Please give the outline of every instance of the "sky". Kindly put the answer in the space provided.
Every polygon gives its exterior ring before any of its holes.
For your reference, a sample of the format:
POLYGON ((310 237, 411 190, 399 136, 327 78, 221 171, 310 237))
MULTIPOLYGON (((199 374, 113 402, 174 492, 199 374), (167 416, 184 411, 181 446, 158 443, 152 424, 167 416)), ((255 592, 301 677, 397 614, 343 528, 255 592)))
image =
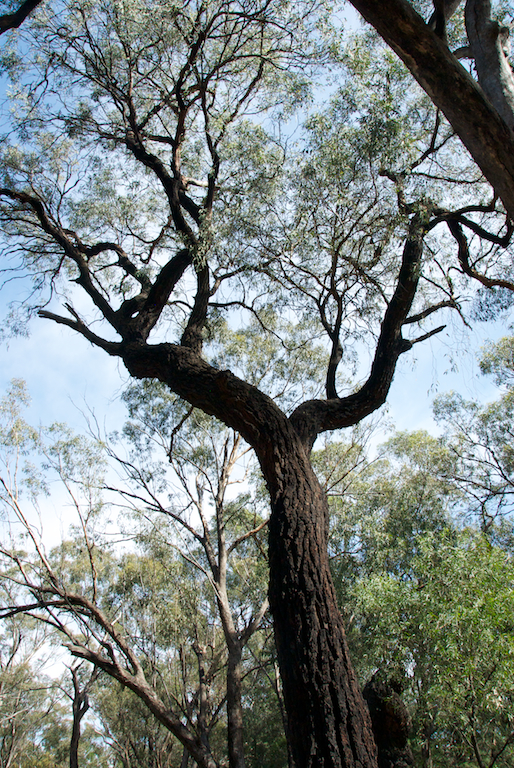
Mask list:
MULTIPOLYGON (((31 322, 29 335, 0 343, 0 397, 6 391, 13 377, 25 380, 33 401, 25 417, 33 425, 48 425, 54 422, 65 422, 78 432, 86 430, 85 412, 93 412, 100 427, 107 434, 121 428, 126 418, 126 411, 120 395, 131 379, 121 362, 94 347, 81 336, 48 320, 36 318, 31 322)), ((458 318, 448 318, 447 328, 437 336, 417 345, 400 359, 386 405, 382 410, 385 417, 372 443, 372 447, 388 437, 388 428, 407 430, 425 429, 437 435, 439 427, 432 418, 432 404, 434 397, 452 390, 459 392, 464 398, 487 402, 497 397, 498 391, 490 379, 481 375, 477 364, 480 349, 508 332, 507 322, 503 319, 495 323, 477 323, 472 330, 464 329, 458 318)), ((44 539, 50 547, 64 536, 69 522, 67 500, 57 488, 51 502, 42 506, 44 518, 44 539)), ((0 291, 0 315, 9 295, 0 291)), ((367 364, 363 363, 361 373, 364 380, 368 372, 367 364)))
MULTIPOLYGON (((12 377, 22 378, 26 381, 33 401, 29 414, 34 423, 64 421, 80 430, 85 425, 81 410, 94 409, 100 423, 105 425, 107 430, 118 428, 125 417, 125 409, 119 397, 129 378, 122 364, 91 345, 79 335, 48 320, 37 319, 32 322, 29 337, 12 339, 8 344, 0 343, 0 393, 6 390, 12 377)), ((479 324, 465 337, 457 321, 440 335, 416 347, 400 360, 388 400, 387 410, 390 420, 400 429, 435 428, 431 415, 431 402, 435 395, 453 388, 466 397, 488 400, 495 396, 495 387, 479 373, 476 361, 476 351, 489 340, 497 338, 506 332, 505 323, 479 324)), ((359 17, 352 6, 346 5, 342 14, 346 26, 353 30, 360 25, 359 17)), ((7 296, 0 291, 0 310, 6 306, 7 296)), ((5 80, 0 79, 0 94, 5 93, 5 80)), ((364 365, 361 374, 365 377, 367 372, 364 365)))

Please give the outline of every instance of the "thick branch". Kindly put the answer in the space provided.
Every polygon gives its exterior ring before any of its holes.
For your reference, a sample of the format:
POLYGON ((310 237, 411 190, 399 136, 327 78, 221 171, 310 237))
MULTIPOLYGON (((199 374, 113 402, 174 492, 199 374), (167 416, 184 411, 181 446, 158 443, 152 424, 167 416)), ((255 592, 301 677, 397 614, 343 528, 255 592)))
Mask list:
POLYGON ((502 201, 510 215, 514 219, 514 157, 512 133, 471 76, 415 11, 407 0, 390 0, 386 4, 381 0, 351 0, 352 4, 394 50, 403 61, 421 86, 428 94, 436 106, 440 108, 502 201))
POLYGON ((134 343, 123 345, 121 356, 130 374, 137 378, 156 378, 166 384, 177 394, 192 405, 217 418, 241 434, 245 441, 254 448, 264 450, 269 447, 270 436, 284 429, 290 431, 287 418, 273 400, 254 386, 242 380, 227 370, 218 370, 210 365, 191 349, 175 344, 158 344, 154 345, 134 343))
MULTIPOLYGON (((148 151, 140 138, 131 131, 128 131, 126 139, 126 145, 133 154, 135 158, 145 166, 153 171, 161 183, 167 196, 176 230, 184 236, 189 246, 193 246, 196 242, 196 238, 191 228, 184 218, 181 207, 181 201, 191 215, 193 204, 184 193, 181 180, 170 175, 160 158, 148 151)), ((199 215, 197 211, 197 224, 199 220, 199 215)))
POLYGON ((199 269, 197 276, 197 292, 195 298, 194 305, 181 340, 182 345, 189 347, 196 352, 200 353, 202 347, 203 335, 203 331, 207 317, 208 304, 210 296, 209 270, 206 264, 199 269))
POLYGON ((402 262, 395 291, 385 312, 369 378, 358 392, 344 398, 332 399, 325 401, 313 400, 300 405, 289 418, 305 444, 311 447, 317 435, 321 432, 353 425, 377 409, 384 403, 392 381, 397 361, 401 353, 411 348, 412 343, 402 338, 401 329, 406 320, 416 292, 420 276, 423 241, 426 226, 423 217, 417 214, 412 219, 407 239, 404 248, 402 262))
POLYGON ((25 0, 14 13, 0 15, 0 35, 9 30, 19 28, 22 23, 30 14, 43 0, 25 0))
POLYGON ((192 257, 189 249, 182 249, 162 268, 146 297, 142 297, 142 306, 138 307, 139 314, 132 324, 133 330, 133 338, 147 339, 150 332, 158 321, 164 307, 172 291, 184 273, 186 269, 192 262, 192 257))
POLYGON ((147 275, 139 270, 131 261, 123 249, 118 244, 107 242, 101 242, 91 246, 79 246, 87 257, 92 257, 106 251, 114 251, 118 256, 118 264, 125 272, 131 276, 141 284, 143 288, 149 288, 151 284, 150 280, 147 275))
POLYGON ((458 305, 456 301, 452 299, 447 300, 443 300, 435 304, 428 307, 424 310, 414 315, 410 315, 405 321, 404 324, 410 324, 419 322, 429 316, 435 312, 440 310, 446 308, 456 309, 458 305))

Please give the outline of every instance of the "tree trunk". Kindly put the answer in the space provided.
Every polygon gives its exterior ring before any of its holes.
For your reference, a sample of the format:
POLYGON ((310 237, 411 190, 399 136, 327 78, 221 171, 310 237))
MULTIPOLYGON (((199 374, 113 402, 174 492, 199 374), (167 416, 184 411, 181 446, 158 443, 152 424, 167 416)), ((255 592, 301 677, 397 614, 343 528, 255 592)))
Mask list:
POLYGON ((509 62, 510 51, 509 28, 505 26, 501 27, 497 21, 491 19, 491 2, 482 0, 467 0, 465 14, 466 27, 471 55, 474 60, 479 83, 489 100, 514 135, 514 74, 509 62))
POLYGON ((229 764, 230 768, 245 768, 243 728, 241 681, 242 673, 241 661, 242 648, 239 642, 229 644, 229 652, 227 668, 227 698, 228 742, 229 764))
POLYGON ((277 649, 288 718, 288 737, 297 768, 377 768, 377 757, 370 718, 351 664, 341 617, 338 607, 327 554, 328 510, 327 500, 311 467, 307 453, 298 439, 291 443, 291 434, 265 456, 259 456, 271 495, 272 513, 269 526, 270 601, 273 616, 277 649))
POLYGON ((86 693, 81 691, 76 691, 72 706, 73 712, 72 733, 70 741, 69 762, 71 768, 78 768, 79 764, 78 757, 78 751, 81 733, 81 722, 89 707, 88 698, 86 693))

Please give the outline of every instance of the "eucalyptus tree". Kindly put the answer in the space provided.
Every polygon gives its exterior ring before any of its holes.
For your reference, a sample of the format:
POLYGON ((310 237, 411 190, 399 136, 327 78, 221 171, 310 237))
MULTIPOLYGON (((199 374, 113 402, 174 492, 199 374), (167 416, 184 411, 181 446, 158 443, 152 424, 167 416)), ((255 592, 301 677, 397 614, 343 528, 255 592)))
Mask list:
POLYGON ((506 768, 512 764, 514 744, 512 688, 513 655, 512 650, 512 566, 510 554, 493 544, 480 531, 448 529, 444 531, 426 533, 418 539, 418 550, 412 560, 409 577, 401 577, 378 571, 354 585, 355 615, 355 640, 360 643, 360 658, 365 666, 378 667, 389 677, 403 682, 404 696, 412 713, 413 724, 411 738, 416 766, 440 768, 468 766, 506 768))
MULTIPOLYGON (((501 2, 493 3, 488 0, 467 0, 463 3, 455 0, 433 0, 434 13, 427 14, 427 24, 415 8, 427 13, 428 3, 412 3, 407 0, 394 0, 386 5, 377 0, 351 0, 352 4, 394 50, 451 124, 512 217, 514 213, 514 165, 513 156, 514 104, 514 75, 509 61, 510 51, 508 16, 509 8, 501 2), (451 52, 445 33, 447 24, 461 7, 465 8, 466 39, 451 52), (459 58, 472 59, 479 83, 460 62, 459 58)), ((465 243, 460 246, 465 255, 465 243)))
MULTIPOLYGON (((514 741, 511 687, 513 631, 509 607, 512 597, 512 537, 496 518, 483 533, 468 502, 477 487, 471 472, 468 493, 462 471, 458 483, 460 457, 449 440, 420 432, 395 434, 380 450, 374 461, 365 461, 357 472, 342 473, 349 445, 334 445, 316 457, 326 476, 336 480, 330 487, 332 567, 341 606, 345 613, 349 643, 361 681, 379 680, 390 686, 383 701, 390 744, 397 747, 402 715, 395 691, 400 691, 411 716, 410 741, 414 756, 404 761, 384 758, 384 765, 413 765, 417 768, 456 766, 510 766, 514 741)), ((494 349, 489 356, 497 360, 494 349)))
MULTIPOLYGON (((470 280, 513 289, 509 245, 512 229, 498 201, 470 163, 460 156, 451 130, 388 54, 368 39, 342 52, 335 39, 324 4, 216 0, 183 4, 130 0, 109 3, 86 1, 49 4, 21 27, 19 55, 11 49, 3 60, 12 77, 15 106, 2 152, 4 180, 0 191, 8 268, 32 276, 39 300, 24 303, 122 361, 133 378, 155 378, 184 400, 235 430, 256 453, 270 496, 269 546, 270 600, 289 726, 288 735, 296 766, 376 766, 376 756, 369 718, 350 660, 327 557, 327 499, 311 465, 310 453, 318 435, 354 425, 384 404, 399 357, 444 327, 429 325, 436 310, 459 307, 470 280), (323 84, 319 71, 323 65, 339 67, 343 86, 325 113, 311 117, 302 149, 293 152, 281 129, 294 106, 305 106, 311 93, 323 84), (279 347, 273 367, 258 365, 244 376, 246 350, 243 340, 253 322, 279 347), (363 343, 369 346, 369 373, 360 384, 349 380, 363 343), (454 259, 451 241, 439 246, 437 234, 446 224, 459 249, 454 259), (240 328, 241 349, 226 343, 226 328, 240 328)), ((509 210, 509 198, 502 185, 497 188, 509 210)), ((190 737, 175 723, 184 744, 190 737)))
MULTIPOLYGON (((131 509, 140 507, 155 529, 153 538, 156 551, 153 558, 165 560, 165 550, 177 537, 182 555, 198 573, 192 579, 203 578, 215 601, 222 630, 224 642, 215 652, 211 642, 192 637, 191 643, 202 669, 206 664, 205 659, 209 645, 214 656, 210 677, 223 671, 226 682, 223 697, 226 701, 229 766, 244 768, 243 685, 243 653, 252 636, 259 628, 268 609, 265 546, 261 540, 268 521, 260 512, 248 493, 240 493, 230 498, 232 489, 248 482, 248 468, 241 464, 250 451, 238 435, 199 411, 192 409, 157 382, 148 381, 131 387, 123 394, 131 416, 124 429, 133 447, 132 458, 120 461, 128 482, 126 491, 120 491, 131 509), (166 464, 174 471, 175 485, 166 479, 166 464), (164 504, 158 493, 159 487, 167 490, 168 502, 164 504), (171 527, 168 536, 163 535, 167 530, 163 517, 171 527)), ((252 358, 257 363, 259 354, 254 350, 252 358)))
MULTIPOLYGON (((57 719, 55 715, 59 707, 57 686, 52 684, 48 677, 44 674, 45 659, 44 648, 44 632, 41 627, 31 626, 31 622, 23 617, 17 617, 3 624, 0 639, 0 765, 4 768, 24 764, 24 756, 30 756, 36 766, 39 757, 38 740, 50 721, 57 719)), ((12 594, 6 595, 4 587, 2 598, 12 598, 12 594)))
MULTIPOLYGON (((262 536, 268 520, 260 516, 248 493, 227 499, 231 484, 246 482, 244 469, 236 481, 232 478, 237 461, 248 452, 238 436, 216 424, 204 414, 185 408, 183 402, 152 382, 126 393, 131 419, 125 429, 137 449, 137 465, 128 457, 116 459, 124 474, 125 485, 113 487, 105 479, 107 444, 74 435, 61 424, 39 432, 26 425, 21 409, 27 398, 20 381, 0 403, 2 511, 9 526, 20 531, 27 553, 3 531, 1 551, 2 583, 16 585, 16 594, 2 602, 0 615, 8 621, 21 614, 54 630, 73 655, 94 665, 89 677, 72 665, 72 726, 70 764, 77 765, 81 722, 89 708, 89 695, 101 670, 141 699, 128 707, 136 718, 143 709, 146 735, 131 729, 129 749, 111 702, 100 696, 100 712, 119 759, 151 759, 164 766, 176 761, 175 736, 181 742, 184 765, 190 756, 203 765, 213 765, 227 754, 229 766, 244 766, 243 681, 256 663, 246 649, 267 613, 267 567, 262 536), (49 487, 54 473, 64 486, 79 521, 64 541, 47 553, 34 519, 39 493, 49 487), (123 514, 122 537, 132 541, 136 551, 115 554, 108 542, 105 515, 113 513, 116 497, 118 512, 123 514), (171 424, 180 426, 172 431, 175 488, 166 473, 171 424), (43 453, 42 472, 38 472, 35 447, 43 453), (103 498, 111 490, 111 504, 103 498)), ((113 685, 103 685, 103 690, 113 692, 113 685)))

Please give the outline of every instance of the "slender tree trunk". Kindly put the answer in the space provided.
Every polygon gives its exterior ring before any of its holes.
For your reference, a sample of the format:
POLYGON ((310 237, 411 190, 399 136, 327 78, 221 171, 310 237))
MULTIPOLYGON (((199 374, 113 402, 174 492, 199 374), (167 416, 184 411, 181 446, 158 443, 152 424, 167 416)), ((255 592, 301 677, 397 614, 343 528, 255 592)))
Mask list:
MULTIPOLYGON (((280 712, 284 733, 288 733, 287 714, 283 699, 281 678, 279 672, 278 664, 275 662, 274 666, 275 678, 275 684, 274 686, 280 712)), ((288 768, 296 768, 289 740, 287 740, 287 748, 288 768)))
POLYGON ((188 768, 189 762, 189 752, 185 746, 183 750, 180 768, 188 768))
POLYGON ((82 691, 77 691, 73 701, 73 712, 72 733, 70 743, 70 758, 69 760, 70 768, 78 768, 79 764, 78 757, 78 750, 80 741, 81 729, 81 722, 89 707, 88 698, 87 694, 82 691))
POLYGON ((242 685, 241 681, 242 673, 242 648, 240 642, 231 642, 229 646, 229 652, 227 668, 227 707, 229 768, 245 768, 242 705, 242 685))
POLYGON ((364 701, 350 661, 344 630, 331 576, 327 551, 328 517, 327 500, 313 471, 306 451, 298 440, 291 444, 291 434, 263 456, 259 456, 271 495, 272 513, 269 527, 270 603, 274 621, 276 642, 288 719, 288 737, 297 768, 377 768, 377 756, 368 709, 364 701))
POLYGON ((198 660, 199 688, 198 704, 199 708, 197 722, 200 739, 206 751, 210 752, 209 734, 208 725, 208 706, 205 667, 204 661, 205 657, 205 647, 195 643, 193 647, 198 660))

